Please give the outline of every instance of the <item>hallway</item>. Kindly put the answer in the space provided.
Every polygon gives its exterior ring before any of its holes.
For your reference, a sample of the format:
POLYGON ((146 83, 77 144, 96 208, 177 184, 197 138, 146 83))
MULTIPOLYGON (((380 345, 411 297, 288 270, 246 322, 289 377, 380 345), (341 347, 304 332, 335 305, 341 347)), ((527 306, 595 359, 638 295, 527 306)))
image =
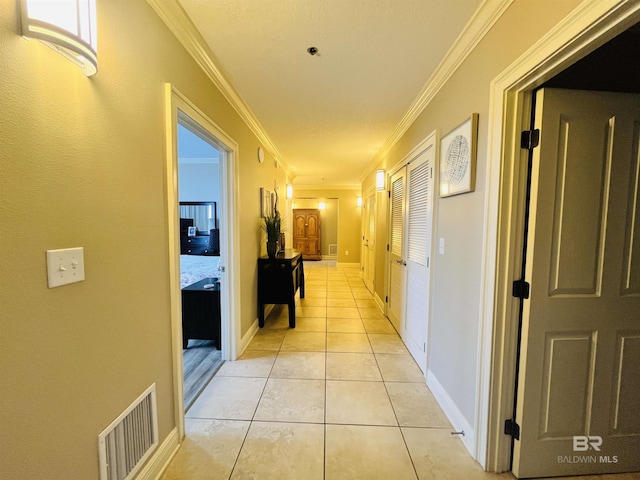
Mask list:
MULTIPOLYGON (((335 262, 305 262, 306 298, 299 301, 296 311, 297 323, 295 330, 289 329, 286 306, 276 306, 239 361, 225 363, 186 415, 186 439, 161 480, 264 479, 328 479, 509 480, 512 474, 487 474, 476 464, 458 439, 451 435, 452 428, 426 386, 424 378, 388 320, 380 312, 362 281, 358 266, 335 266, 335 262)), ((622 480, 639 479, 638 474, 573 477, 571 478, 622 480)))
POLYGON ((388 320, 380 312, 362 281, 358 266, 335 266, 335 262, 305 262, 306 298, 299 301, 296 311, 297 323, 295 330, 288 329, 286 306, 277 306, 266 320, 265 328, 259 331, 241 358, 222 367, 186 415, 187 439, 165 473, 162 480, 233 479, 353 479, 357 478, 380 479, 513 478, 509 475, 488 475, 471 459, 458 439, 451 435, 451 427, 426 386, 424 378, 388 320))

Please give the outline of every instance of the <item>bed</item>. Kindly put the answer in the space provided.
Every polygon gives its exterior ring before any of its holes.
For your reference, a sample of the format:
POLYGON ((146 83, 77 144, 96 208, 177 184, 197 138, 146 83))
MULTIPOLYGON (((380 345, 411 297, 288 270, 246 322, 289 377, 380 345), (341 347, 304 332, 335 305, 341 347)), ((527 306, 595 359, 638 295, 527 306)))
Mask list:
POLYGON ((180 255, 181 287, 182 288, 197 282, 205 278, 220 278, 220 257, 214 256, 192 255, 180 255))

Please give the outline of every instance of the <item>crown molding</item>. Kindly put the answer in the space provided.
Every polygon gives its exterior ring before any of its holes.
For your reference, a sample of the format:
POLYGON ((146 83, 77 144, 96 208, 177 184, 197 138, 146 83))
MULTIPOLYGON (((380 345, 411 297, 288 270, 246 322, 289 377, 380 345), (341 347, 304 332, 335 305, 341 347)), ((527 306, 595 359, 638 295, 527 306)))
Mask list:
POLYGON ((296 184, 294 182, 293 187, 296 190, 323 190, 327 191, 332 190, 361 190, 361 184, 349 184, 327 185, 320 185, 314 184, 312 185, 296 184))
POLYGON ((382 159, 387 155, 438 93, 474 49, 511 4, 515 0, 484 0, 455 41, 443 59, 423 87, 418 95, 395 128, 365 170, 360 178, 361 182, 374 171, 382 159))
POLYGON ((147 2, 219 90, 249 128, 256 136, 265 148, 274 158, 285 172, 290 172, 290 168, 283 160, 278 150, 252 111, 216 63, 215 57, 207 45, 204 39, 177 0, 147 0, 147 2))

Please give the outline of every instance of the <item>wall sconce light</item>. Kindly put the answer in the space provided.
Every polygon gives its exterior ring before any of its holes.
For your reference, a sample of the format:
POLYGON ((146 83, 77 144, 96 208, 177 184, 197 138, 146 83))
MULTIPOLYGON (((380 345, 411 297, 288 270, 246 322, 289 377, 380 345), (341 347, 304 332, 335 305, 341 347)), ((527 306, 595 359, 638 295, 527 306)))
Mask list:
POLYGON ((320 210, 324 210, 328 207, 327 206, 326 202, 319 202, 318 205, 318 209, 320 210))
POLYGON ((357 203, 356 201, 357 207, 361 207, 363 203, 362 197, 360 196, 357 197, 357 203))
POLYGON ((385 171, 383 170, 377 170, 376 173, 376 190, 381 191, 385 189, 385 171))
POLYGON ((293 197, 293 188, 292 184, 287 184, 286 187, 286 199, 292 199, 293 197))
POLYGON ((80 66, 83 74, 87 76, 93 76, 97 71, 97 28, 95 0, 62 0, 53 2, 44 0, 21 0, 22 34, 27 37, 35 38, 41 40, 64 56, 80 66))

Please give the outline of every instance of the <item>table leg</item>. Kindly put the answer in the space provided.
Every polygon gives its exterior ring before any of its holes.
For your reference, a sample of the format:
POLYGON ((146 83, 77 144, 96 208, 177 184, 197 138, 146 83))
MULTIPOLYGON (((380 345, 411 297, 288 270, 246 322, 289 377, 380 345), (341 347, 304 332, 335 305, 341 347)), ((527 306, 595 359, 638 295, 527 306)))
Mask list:
POLYGON ((295 298, 294 300, 288 303, 289 327, 291 328, 295 328, 295 298))
POLYGON ((259 322, 259 327, 263 329, 265 321, 264 316, 264 304, 260 303, 259 304, 258 308, 259 322))

